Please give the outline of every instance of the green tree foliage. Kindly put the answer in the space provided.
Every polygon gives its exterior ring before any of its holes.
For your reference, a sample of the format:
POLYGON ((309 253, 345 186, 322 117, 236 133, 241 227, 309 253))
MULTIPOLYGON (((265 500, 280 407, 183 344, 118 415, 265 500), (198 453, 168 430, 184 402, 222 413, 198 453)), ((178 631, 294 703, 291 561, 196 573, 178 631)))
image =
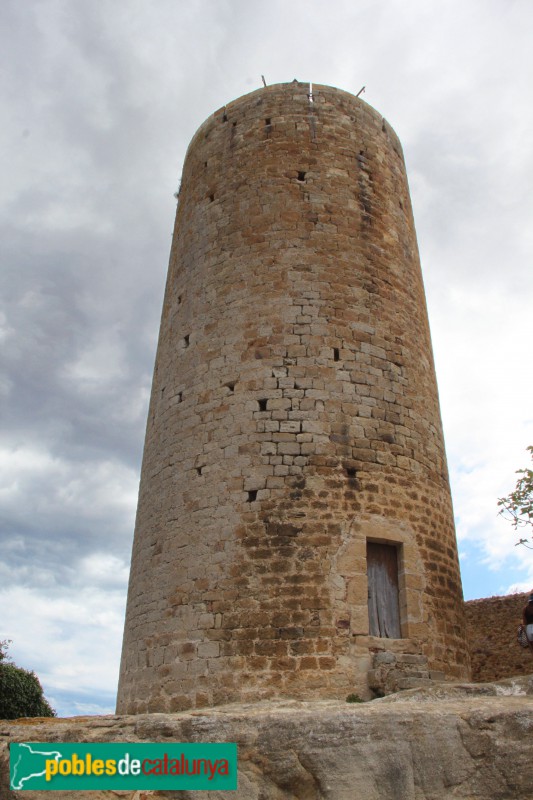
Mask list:
POLYGON ((10 662, 7 652, 9 641, 0 641, 0 719, 15 719, 23 717, 55 717, 55 712, 44 697, 42 687, 35 673, 21 668, 10 662))
MULTIPOLYGON (((499 513, 507 519, 511 521, 515 530, 526 528, 532 531, 533 527, 533 469, 518 469, 516 474, 521 476, 517 481, 515 489, 507 496, 498 500, 498 504, 501 508, 499 513)), ((529 539, 533 540, 533 535, 528 538, 520 538, 516 544, 522 544, 530 549, 533 549, 530 543, 529 539)), ((533 446, 529 446, 527 449, 533 458, 533 446)))

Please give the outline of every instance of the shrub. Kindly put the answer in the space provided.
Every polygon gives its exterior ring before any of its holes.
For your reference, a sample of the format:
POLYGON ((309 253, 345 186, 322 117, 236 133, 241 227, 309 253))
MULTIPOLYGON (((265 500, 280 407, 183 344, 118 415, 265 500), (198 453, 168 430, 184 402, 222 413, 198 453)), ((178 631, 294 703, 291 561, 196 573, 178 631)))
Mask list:
POLYGON ((353 693, 349 694, 346 698, 346 702, 349 703, 360 703, 364 702, 357 694, 353 693))
POLYGON ((22 717, 54 717, 55 713, 44 696, 42 687, 38 678, 35 674, 6 661, 6 654, 2 648, 6 646, 7 642, 1 642, 0 647, 0 719, 14 719, 22 717))

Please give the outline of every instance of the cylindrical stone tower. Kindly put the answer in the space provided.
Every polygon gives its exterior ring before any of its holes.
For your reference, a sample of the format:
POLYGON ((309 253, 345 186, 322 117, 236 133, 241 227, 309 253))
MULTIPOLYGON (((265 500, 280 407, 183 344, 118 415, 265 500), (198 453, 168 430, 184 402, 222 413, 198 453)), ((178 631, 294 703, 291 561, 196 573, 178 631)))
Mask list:
POLYGON ((376 652, 386 664, 400 658, 459 679, 468 676, 457 549, 425 300, 401 144, 387 122, 361 99, 329 87, 292 83, 259 89, 219 110, 200 127, 187 152, 173 239, 147 430, 128 598, 118 702, 118 712, 170 711, 225 702, 283 696, 302 698, 370 696, 368 675, 376 652))

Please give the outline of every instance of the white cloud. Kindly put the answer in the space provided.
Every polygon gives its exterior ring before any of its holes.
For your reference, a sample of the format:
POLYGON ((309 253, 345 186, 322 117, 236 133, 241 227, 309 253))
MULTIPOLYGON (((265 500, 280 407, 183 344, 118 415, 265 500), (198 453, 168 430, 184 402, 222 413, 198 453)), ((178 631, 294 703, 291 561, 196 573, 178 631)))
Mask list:
POLYGON ((85 694, 89 699, 116 692, 123 623, 126 583, 124 582, 114 591, 105 590, 101 585, 89 584, 68 588, 56 586, 56 593, 23 587, 14 587, 0 590, 0 602, 4 610, 0 639, 8 638, 14 641, 9 651, 16 664, 36 672, 45 690, 45 695, 51 702, 58 693, 85 694))
POLYGON ((65 378, 82 392, 98 392, 110 385, 118 383, 126 370, 124 343, 107 332, 96 336, 94 341, 77 354, 75 362, 65 365, 65 378))
POLYGON ((69 517, 79 515, 90 521, 112 516, 125 516, 127 524, 131 522, 137 500, 137 475, 124 464, 110 461, 71 463, 48 452, 27 447, 11 449, 0 449, 0 495, 3 499, 5 509, 29 521, 32 515, 48 518, 55 514, 69 517), (36 493, 32 491, 35 485, 41 490, 36 493))
POLYGON ((520 581, 513 584, 506 589, 506 594, 518 593, 523 592, 533 592, 533 560, 531 560, 527 577, 520 581))
POLYGON ((98 585, 113 585, 117 584, 122 588, 127 585, 129 573, 129 564, 117 557, 108 553, 101 553, 95 552, 81 559, 78 566, 81 573, 81 582, 90 586, 95 582, 98 585))

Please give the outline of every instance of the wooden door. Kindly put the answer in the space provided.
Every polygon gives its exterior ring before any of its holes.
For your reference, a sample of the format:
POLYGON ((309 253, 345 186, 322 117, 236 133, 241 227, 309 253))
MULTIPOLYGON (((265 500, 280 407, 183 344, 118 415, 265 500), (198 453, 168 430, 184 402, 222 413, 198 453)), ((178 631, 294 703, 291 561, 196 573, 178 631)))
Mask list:
POLYGON ((367 547, 368 606, 369 616, 369 631, 372 636, 387 638, 401 638, 398 581, 398 565, 397 550, 395 546, 368 542, 367 547))

